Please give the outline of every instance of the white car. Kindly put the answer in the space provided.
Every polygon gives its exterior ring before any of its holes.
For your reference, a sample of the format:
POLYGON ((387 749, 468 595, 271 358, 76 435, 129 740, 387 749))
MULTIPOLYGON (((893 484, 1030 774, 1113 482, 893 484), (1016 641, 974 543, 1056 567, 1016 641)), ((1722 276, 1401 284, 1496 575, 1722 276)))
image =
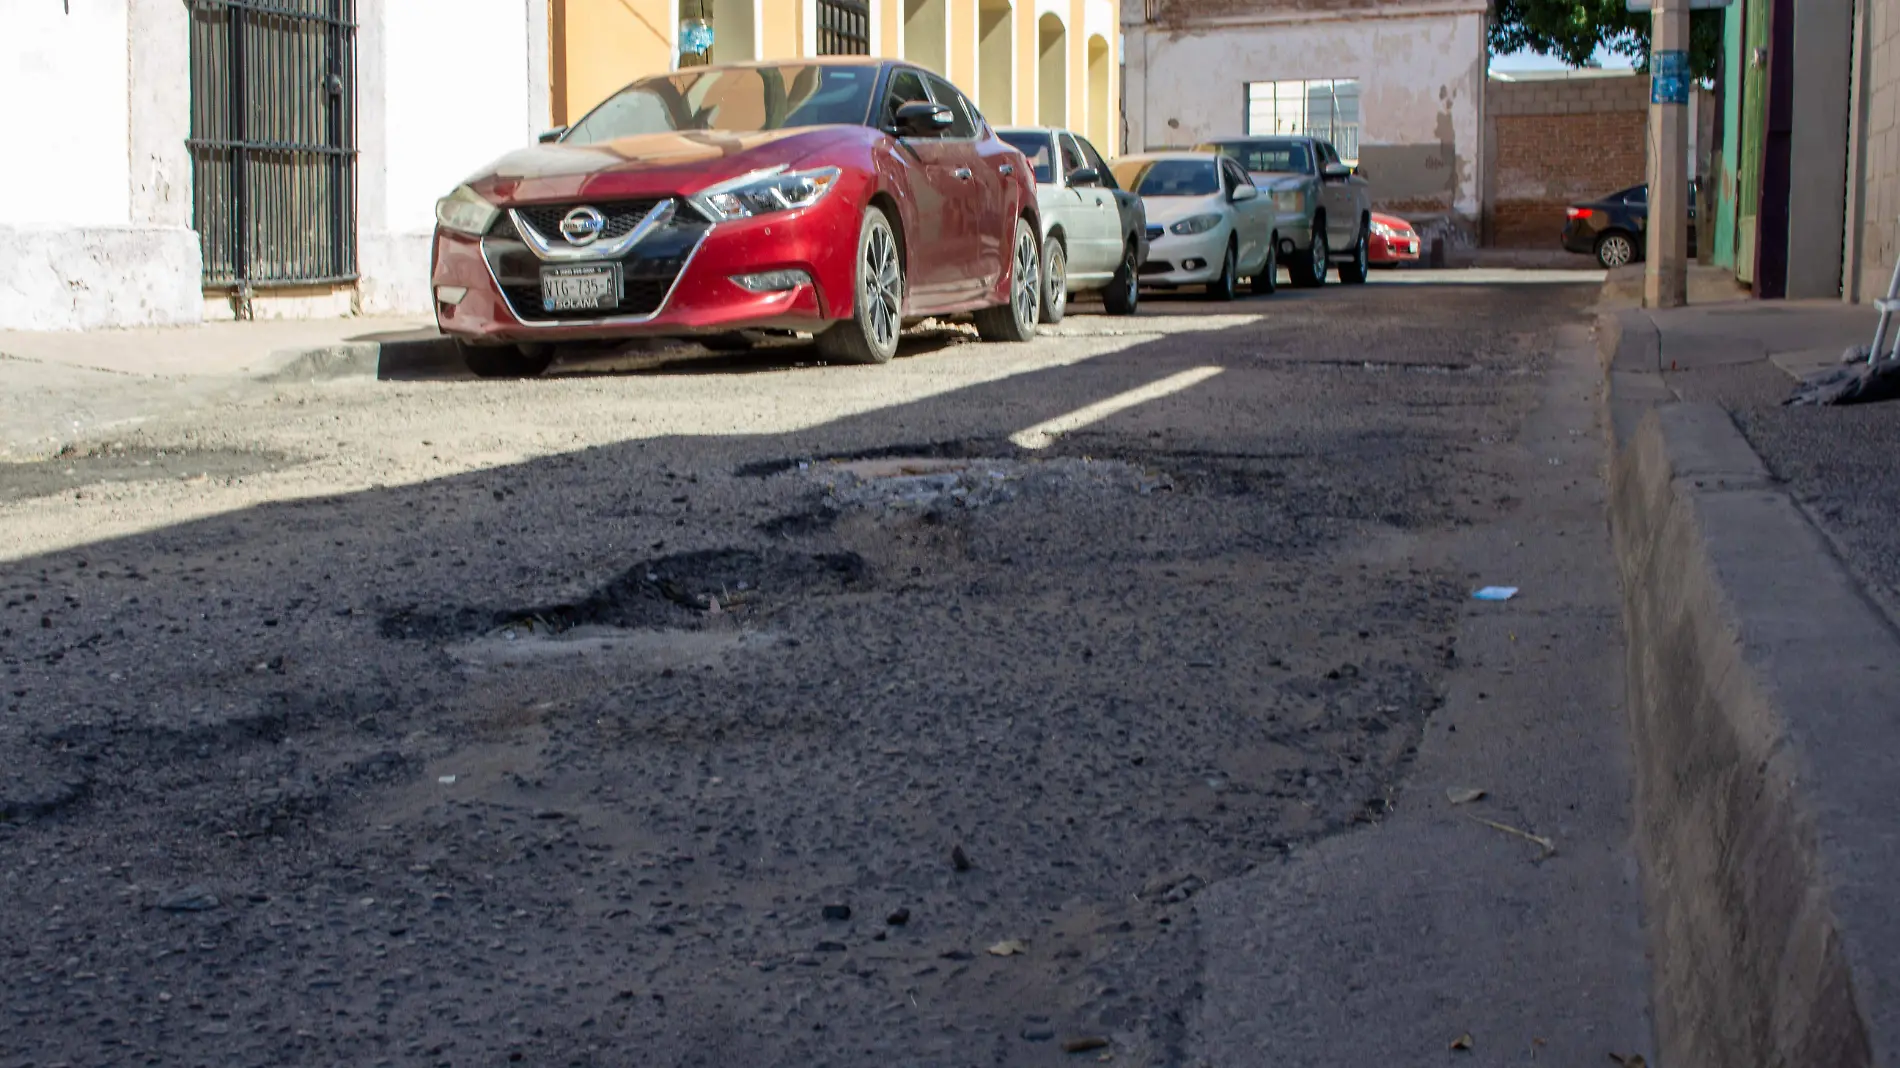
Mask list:
POLYGON ((1274 293, 1278 266, 1278 214, 1271 197, 1262 196, 1249 176, 1232 160, 1210 152, 1171 152, 1121 158, 1111 167, 1119 184, 1141 196, 1147 214, 1148 257, 1141 271, 1142 284, 1170 288, 1202 284, 1215 300, 1233 300, 1240 278, 1250 278, 1256 294, 1274 293))
POLYGON ((1062 321, 1070 295, 1100 289, 1109 315, 1133 315, 1138 309, 1139 271, 1146 245, 1146 222, 1140 198, 1118 187, 1111 171, 1091 143, 1068 130, 1033 127, 998 128, 997 136, 1023 153, 1035 176, 1043 231, 1045 293, 1041 321, 1050 325, 1062 321))

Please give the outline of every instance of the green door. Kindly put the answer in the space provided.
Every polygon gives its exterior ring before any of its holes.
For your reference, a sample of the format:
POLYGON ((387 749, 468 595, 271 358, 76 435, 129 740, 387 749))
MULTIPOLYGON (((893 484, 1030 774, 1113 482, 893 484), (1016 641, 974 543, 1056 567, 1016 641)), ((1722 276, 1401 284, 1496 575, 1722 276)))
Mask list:
POLYGON ((1736 278, 1745 284, 1753 285, 1764 150, 1768 79, 1766 64, 1756 59, 1767 55, 1771 17, 1770 0, 1746 0, 1743 57, 1742 95, 1737 165, 1736 278))

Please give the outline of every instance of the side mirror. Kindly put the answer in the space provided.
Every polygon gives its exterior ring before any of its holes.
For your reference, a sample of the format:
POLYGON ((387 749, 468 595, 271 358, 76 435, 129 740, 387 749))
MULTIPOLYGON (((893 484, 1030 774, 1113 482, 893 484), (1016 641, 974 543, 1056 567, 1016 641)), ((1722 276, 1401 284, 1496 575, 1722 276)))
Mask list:
POLYGON ((933 137, 942 135, 954 124, 954 117, 949 108, 943 105, 926 101, 918 101, 901 105, 894 115, 897 132, 903 136, 933 137))
POLYGON ((1101 181, 1101 174, 1096 168, 1084 166, 1073 171, 1067 176, 1067 184, 1072 187, 1090 187, 1099 185, 1101 181))
POLYGON ((568 130, 568 126, 563 125, 543 132, 538 135, 537 142, 542 143, 558 142, 568 130))
POLYGON ((1351 168, 1341 163, 1328 163, 1322 169, 1322 176, 1324 180, 1332 182, 1344 181, 1351 177, 1353 172, 1351 168))
POLYGON ((1246 184, 1237 186, 1229 197, 1232 202, 1242 202, 1256 199, 1259 195, 1259 189, 1250 182, 1246 184))

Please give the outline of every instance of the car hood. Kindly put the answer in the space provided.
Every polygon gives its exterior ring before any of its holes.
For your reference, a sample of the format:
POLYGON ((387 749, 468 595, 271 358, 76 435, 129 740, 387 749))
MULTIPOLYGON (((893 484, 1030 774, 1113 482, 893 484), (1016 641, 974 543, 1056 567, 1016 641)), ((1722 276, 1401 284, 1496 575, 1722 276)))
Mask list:
POLYGON ((802 164, 811 158, 882 135, 867 127, 823 126, 759 132, 689 131, 648 134, 588 145, 557 143, 539 144, 510 153, 466 181, 482 196, 500 205, 570 199, 611 199, 695 193, 719 182, 773 166, 802 164))
POLYGON ((1414 229, 1408 221, 1402 218, 1374 211, 1370 216, 1372 221, 1392 228, 1402 232, 1410 232, 1414 229))
POLYGON ((1250 176, 1253 180, 1255 185, 1265 191, 1282 191, 1299 189, 1308 181, 1309 176, 1287 172, 1251 172, 1250 176))
POLYGON ((1160 197, 1142 198, 1147 219, 1151 225, 1160 225, 1172 222, 1188 216, 1223 211, 1226 199, 1220 194, 1213 194, 1203 197, 1160 197))

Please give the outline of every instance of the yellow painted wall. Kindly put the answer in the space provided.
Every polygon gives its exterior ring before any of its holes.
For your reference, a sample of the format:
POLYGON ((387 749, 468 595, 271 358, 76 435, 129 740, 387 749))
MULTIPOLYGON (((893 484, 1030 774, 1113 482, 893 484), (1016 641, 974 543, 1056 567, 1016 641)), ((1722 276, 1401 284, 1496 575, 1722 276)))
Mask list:
POLYGON ((771 58, 800 58, 804 54, 802 5, 811 0, 767 0, 762 6, 760 32, 762 55, 771 58))
POLYGON ((1037 120, 1038 73, 1037 61, 1039 46, 1037 15, 1033 0, 1015 0, 1016 8, 1018 60, 1015 75, 1017 87, 1015 125, 1035 125, 1037 120))
MULTIPOLYGON (((549 0, 552 113, 557 124, 571 123, 604 98, 636 78, 672 69, 675 33, 671 0, 549 0)), ((1091 116, 1091 106, 1102 107, 1100 91, 1091 97, 1086 12, 1091 0, 1068 0, 1065 14, 1066 125, 1087 134, 1107 128, 1109 143, 1096 146, 1111 156, 1118 150, 1120 134, 1118 34, 1109 34, 1107 117, 1091 116)), ((989 117, 998 124, 1038 123, 1039 43, 1037 0, 1015 0, 1012 17, 1015 25, 1015 114, 993 113, 989 117)), ((764 58, 799 58, 813 46, 805 38, 807 11, 817 0, 767 0, 759 6, 758 36, 764 58)), ((978 95, 977 0, 948 0, 947 75, 975 99, 978 95)), ((905 0, 871 0, 877 12, 872 51, 887 57, 900 57, 905 0)))
POLYGON ((896 58, 901 55, 901 39, 900 30, 904 16, 904 0, 872 0, 873 5, 878 9, 877 16, 880 22, 874 39, 871 44, 874 54, 884 57, 896 58))
POLYGON ((634 79, 671 69, 674 33, 669 0, 550 0, 550 33, 552 110, 555 124, 568 124, 578 119, 592 107, 634 79))
POLYGON ((1068 76, 1067 125, 1071 130, 1086 131, 1088 105, 1087 88, 1085 19, 1086 15, 1086 0, 1070 0, 1070 10, 1066 18, 1067 72, 1068 76))
POLYGON ((950 0, 950 78, 972 99, 976 99, 977 83, 976 0, 950 0))

